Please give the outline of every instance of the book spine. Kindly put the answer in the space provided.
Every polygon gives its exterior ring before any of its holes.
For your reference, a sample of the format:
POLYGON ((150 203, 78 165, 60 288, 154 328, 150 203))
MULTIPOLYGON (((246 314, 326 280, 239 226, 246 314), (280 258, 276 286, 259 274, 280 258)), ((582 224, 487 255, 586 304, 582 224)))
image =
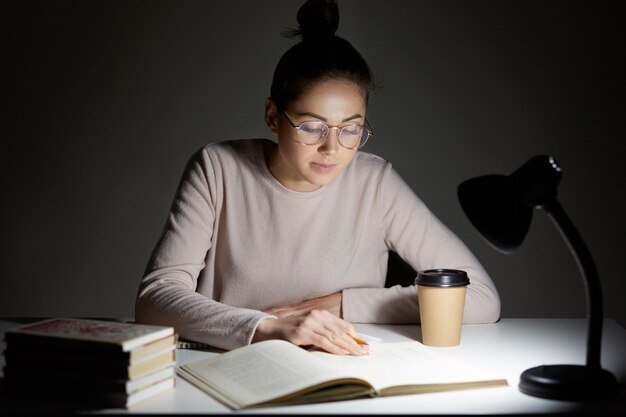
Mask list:
POLYGON ((99 356, 94 356, 86 358, 51 358, 44 356, 36 356, 16 354, 5 351, 5 369, 9 372, 17 372, 20 370, 64 373, 71 375, 88 375, 101 378, 112 378, 129 379, 167 366, 175 361, 175 350, 171 350, 160 357, 152 358, 153 363, 144 362, 137 365, 129 365, 126 361, 117 362, 109 360, 102 360, 99 356))

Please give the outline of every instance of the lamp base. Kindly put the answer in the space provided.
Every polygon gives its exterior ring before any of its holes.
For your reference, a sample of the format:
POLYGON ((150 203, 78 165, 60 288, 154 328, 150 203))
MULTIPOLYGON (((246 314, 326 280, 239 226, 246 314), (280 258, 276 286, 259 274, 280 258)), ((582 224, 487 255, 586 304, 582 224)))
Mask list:
POLYGON ((581 401, 608 397, 617 393, 617 382, 615 376, 607 370, 580 365, 544 365, 528 369, 521 374, 519 388, 521 392, 533 396, 551 399, 577 401, 581 401))

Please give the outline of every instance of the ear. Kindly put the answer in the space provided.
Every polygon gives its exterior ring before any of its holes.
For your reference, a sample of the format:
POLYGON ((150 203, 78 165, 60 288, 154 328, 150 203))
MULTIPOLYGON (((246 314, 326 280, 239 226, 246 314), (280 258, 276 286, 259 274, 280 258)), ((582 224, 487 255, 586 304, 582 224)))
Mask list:
POLYGON ((278 124, 277 123, 278 114, 276 105, 270 97, 265 99, 265 120, 266 124, 270 130, 274 133, 276 133, 278 124))

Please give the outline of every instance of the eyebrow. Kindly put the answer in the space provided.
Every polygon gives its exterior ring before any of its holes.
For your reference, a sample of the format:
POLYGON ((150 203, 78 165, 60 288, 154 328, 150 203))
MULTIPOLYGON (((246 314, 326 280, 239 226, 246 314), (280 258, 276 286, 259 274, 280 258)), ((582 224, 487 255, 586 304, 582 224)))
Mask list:
MULTIPOLYGON (((297 113, 298 116, 308 116, 316 118, 325 122, 328 122, 327 118, 324 117, 311 112, 300 112, 302 113, 297 113)), ((358 113, 346 118, 341 121, 342 123, 345 122, 360 118, 363 116, 358 113)))

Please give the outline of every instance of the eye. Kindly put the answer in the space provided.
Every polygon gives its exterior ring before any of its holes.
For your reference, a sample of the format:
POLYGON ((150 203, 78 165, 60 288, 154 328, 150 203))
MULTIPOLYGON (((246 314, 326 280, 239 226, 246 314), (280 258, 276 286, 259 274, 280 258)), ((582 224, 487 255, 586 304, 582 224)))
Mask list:
POLYGON ((300 125, 299 129, 304 133, 314 135, 320 135, 320 136, 324 134, 326 127, 323 123, 317 122, 305 122, 300 125))
POLYGON ((347 137, 360 137, 363 131, 363 127, 358 125, 349 125, 351 126, 347 126, 342 129, 342 135, 346 136, 347 137))

